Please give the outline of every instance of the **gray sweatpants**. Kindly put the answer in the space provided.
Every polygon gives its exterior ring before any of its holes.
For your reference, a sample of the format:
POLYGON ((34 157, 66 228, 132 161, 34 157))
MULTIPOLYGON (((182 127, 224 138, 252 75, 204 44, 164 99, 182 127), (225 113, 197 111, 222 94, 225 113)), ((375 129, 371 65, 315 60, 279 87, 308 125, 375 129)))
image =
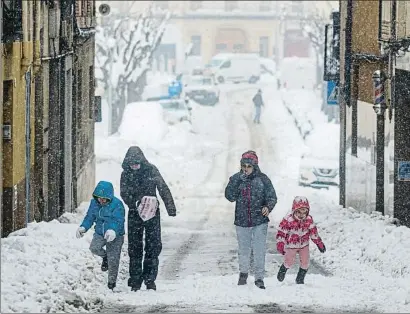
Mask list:
POLYGON ((255 280, 264 279, 265 271, 266 240, 267 236, 268 223, 266 223, 253 227, 242 227, 236 226, 236 230, 238 243, 238 249, 239 271, 242 273, 248 273, 250 269, 250 264, 251 250, 253 250, 254 266, 255 276, 255 280))
POLYGON ((108 283, 115 283, 117 279, 121 254, 121 251, 124 240, 124 236, 118 236, 111 242, 106 241, 103 236, 94 233, 92 241, 90 245, 90 251, 94 254, 103 258, 107 256, 108 264, 108 283), (106 245, 106 250, 102 248, 106 245))

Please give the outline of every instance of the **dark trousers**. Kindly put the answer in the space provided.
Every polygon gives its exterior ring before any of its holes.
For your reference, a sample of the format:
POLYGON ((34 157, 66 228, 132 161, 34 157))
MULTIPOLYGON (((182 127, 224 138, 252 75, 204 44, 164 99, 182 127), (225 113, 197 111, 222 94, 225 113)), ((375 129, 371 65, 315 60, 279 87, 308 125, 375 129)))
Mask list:
POLYGON ((159 210, 157 211, 157 215, 151 219, 145 222, 140 218, 138 212, 135 210, 131 210, 128 215, 128 253, 130 261, 129 270, 130 278, 128 284, 130 286, 140 285, 144 281, 145 283, 156 280, 158 274, 159 258, 158 258, 162 250, 161 230, 159 210), (143 241, 144 229, 145 231, 145 249, 143 241))

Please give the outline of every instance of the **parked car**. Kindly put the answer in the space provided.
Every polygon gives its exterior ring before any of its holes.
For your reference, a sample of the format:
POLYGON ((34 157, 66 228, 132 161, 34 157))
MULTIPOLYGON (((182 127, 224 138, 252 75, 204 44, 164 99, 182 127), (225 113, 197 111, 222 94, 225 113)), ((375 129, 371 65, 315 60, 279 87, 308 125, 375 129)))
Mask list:
POLYGON ((299 186, 308 186, 316 188, 328 188, 331 186, 339 187, 339 125, 325 123, 315 128, 311 135, 306 138, 307 150, 301 157, 299 172, 299 186), (328 140, 324 141, 323 139, 325 133, 328 140))
POLYGON ((218 83, 222 84, 228 82, 238 83, 242 82, 254 84, 260 79, 261 73, 261 62, 258 55, 253 53, 221 53, 214 56, 209 63, 208 67, 216 79, 218 83))
POLYGON ((186 96, 198 103, 202 105, 208 105, 212 106, 216 105, 219 101, 220 91, 218 86, 212 76, 192 76, 184 78, 184 91, 186 96))
POLYGON ((164 110, 164 117, 166 122, 171 125, 179 123, 185 121, 191 122, 191 112, 192 108, 189 103, 189 100, 185 99, 168 99, 166 100, 162 100, 159 102, 164 110))
POLYGON ((328 188, 331 186, 339 186, 339 159, 335 157, 329 156, 324 156, 318 151, 314 151, 307 154, 302 155, 301 159, 299 175, 299 186, 308 186, 316 188, 328 188))

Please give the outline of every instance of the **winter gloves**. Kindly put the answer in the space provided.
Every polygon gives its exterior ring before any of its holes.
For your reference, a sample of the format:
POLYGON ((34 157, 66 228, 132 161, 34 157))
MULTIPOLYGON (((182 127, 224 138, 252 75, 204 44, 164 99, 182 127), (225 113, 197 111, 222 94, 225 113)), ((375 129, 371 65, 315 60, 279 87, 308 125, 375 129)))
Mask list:
POLYGON ((76 233, 76 237, 79 238, 83 237, 83 236, 86 231, 87 230, 83 227, 81 226, 77 229, 76 233))
POLYGON ((107 242, 111 242, 116 238, 116 234, 114 230, 110 229, 105 232, 104 238, 107 242))
MULTIPOLYGON (((116 237, 116 234, 114 230, 110 229, 106 231, 104 235, 104 239, 108 242, 112 242, 116 237)), ((86 230, 84 227, 80 226, 77 230, 76 233, 76 237, 79 238, 83 237, 86 232, 86 230)))
POLYGON ((326 248, 323 242, 319 242, 317 245, 318 248, 321 253, 325 253, 326 252, 326 248))
POLYGON ((285 243, 283 242, 277 242, 277 251, 283 255, 285 255, 285 248, 284 250, 285 243))

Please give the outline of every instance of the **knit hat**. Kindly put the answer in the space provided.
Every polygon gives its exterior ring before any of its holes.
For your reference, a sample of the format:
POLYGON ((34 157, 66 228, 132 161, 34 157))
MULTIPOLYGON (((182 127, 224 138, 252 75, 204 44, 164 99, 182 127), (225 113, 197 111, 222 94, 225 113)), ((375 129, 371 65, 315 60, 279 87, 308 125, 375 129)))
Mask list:
POLYGON ((309 211, 310 209, 310 207, 309 202, 307 198, 303 196, 296 196, 293 201, 292 208, 292 212, 296 211, 298 209, 303 208, 307 208, 309 211))
POLYGON ((258 165, 258 156, 257 156, 255 151, 248 151, 244 153, 243 152, 241 160, 241 164, 243 164, 247 163, 255 166, 258 165))

